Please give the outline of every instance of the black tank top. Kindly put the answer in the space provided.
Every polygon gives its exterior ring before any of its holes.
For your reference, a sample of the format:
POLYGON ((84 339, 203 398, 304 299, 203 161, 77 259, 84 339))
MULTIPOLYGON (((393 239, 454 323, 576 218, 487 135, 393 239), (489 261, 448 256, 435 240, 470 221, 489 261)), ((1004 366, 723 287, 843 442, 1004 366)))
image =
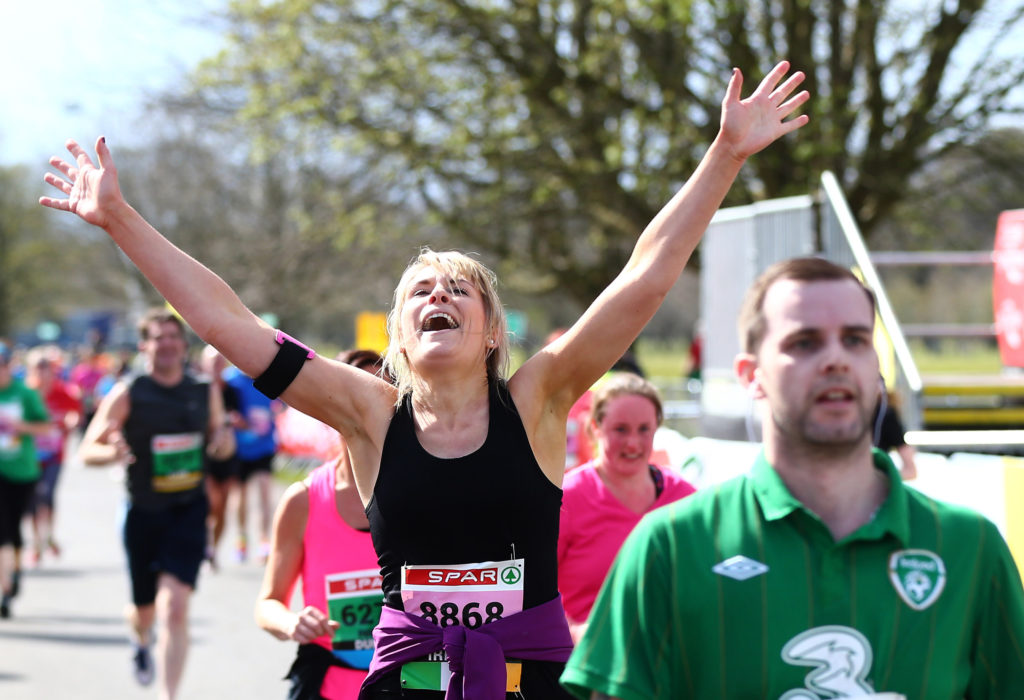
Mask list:
MULTIPOLYGON (((403 610, 400 594, 401 567, 405 564, 461 564, 522 558, 524 562, 523 604, 526 609, 546 602, 557 596, 557 544, 562 491, 544 475, 533 453, 520 417, 504 382, 492 383, 489 393, 489 422, 486 440, 476 452, 449 460, 431 455, 421 446, 415 433, 411 396, 406 396, 393 418, 384 443, 378 476, 367 511, 371 534, 381 569, 386 604, 403 610)), ((570 698, 557 685, 562 664, 526 661, 523 665, 523 695, 527 698, 570 698)), ((394 691, 397 674, 374 685, 382 692, 394 691)), ((439 697, 438 693, 404 692, 405 697, 439 697)))
POLYGON ((209 386, 188 375, 173 387, 163 386, 145 374, 132 379, 129 389, 129 414, 123 428, 124 436, 135 459, 127 468, 127 488, 134 506, 150 509, 157 509, 188 502, 204 496, 202 475, 204 466, 205 438, 209 417, 209 386))

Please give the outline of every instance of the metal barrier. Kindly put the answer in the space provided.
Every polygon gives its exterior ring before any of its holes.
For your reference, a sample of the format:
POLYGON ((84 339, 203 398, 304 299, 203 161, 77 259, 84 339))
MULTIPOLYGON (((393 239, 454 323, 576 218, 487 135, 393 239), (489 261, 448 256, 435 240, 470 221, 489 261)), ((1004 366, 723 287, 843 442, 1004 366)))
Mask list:
POLYGON ((883 284, 869 255, 859 229, 846 201, 838 182, 833 173, 827 171, 822 174, 821 243, 823 255, 834 262, 859 270, 866 284, 875 292, 881 328, 887 336, 895 357, 894 364, 886 377, 890 389, 900 396, 901 416, 907 430, 921 429, 921 404, 923 383, 906 341, 904 334, 890 303, 883 284))
POLYGON ((885 368, 890 386, 900 397, 901 414, 908 429, 920 429, 922 381, 903 334, 847 204, 835 177, 829 171, 822 175, 820 196, 789 197, 721 210, 714 216, 701 245, 701 320, 704 326, 703 389, 701 395, 701 433, 705 436, 728 439, 746 439, 748 418, 757 421, 752 402, 734 376, 733 361, 740 348, 735 325, 744 293, 757 276, 772 263, 791 257, 817 254, 858 271, 877 296, 880 327, 893 351, 894 360, 885 368))

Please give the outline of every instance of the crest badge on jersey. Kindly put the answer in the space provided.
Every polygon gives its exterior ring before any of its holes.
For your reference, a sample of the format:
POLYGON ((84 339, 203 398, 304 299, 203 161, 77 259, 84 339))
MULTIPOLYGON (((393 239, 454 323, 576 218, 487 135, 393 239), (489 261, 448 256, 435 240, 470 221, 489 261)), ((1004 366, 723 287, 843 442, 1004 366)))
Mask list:
POLYGON ((915 610, 924 610, 933 604, 940 596, 944 588, 946 580, 946 570, 942 560, 936 553, 922 549, 908 549, 894 552, 889 558, 889 577, 895 589, 905 603, 915 610))

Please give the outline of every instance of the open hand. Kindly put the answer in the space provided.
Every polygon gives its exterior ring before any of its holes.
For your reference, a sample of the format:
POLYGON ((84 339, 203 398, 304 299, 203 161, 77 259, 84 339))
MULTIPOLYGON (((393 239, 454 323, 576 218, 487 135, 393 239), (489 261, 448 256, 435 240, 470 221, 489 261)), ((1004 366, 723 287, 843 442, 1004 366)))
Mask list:
POLYGON ((52 157, 48 162, 63 174, 64 178, 52 173, 46 173, 43 180, 68 196, 64 198, 40 197, 39 203, 44 206, 74 213, 90 224, 106 228, 112 211, 124 202, 118 183, 116 168, 104 138, 100 137, 96 144, 98 168, 84 149, 75 140, 67 140, 67 148, 75 160, 74 166, 58 157, 52 157))
POLYGON ((790 68, 789 61, 781 61, 766 75, 752 95, 745 99, 740 99, 743 77, 739 69, 734 69, 722 105, 720 136, 736 158, 742 160, 759 151, 780 137, 801 127, 810 120, 806 114, 786 121, 788 117, 810 98, 806 89, 790 97, 795 89, 804 81, 805 73, 797 71, 780 84, 790 68))

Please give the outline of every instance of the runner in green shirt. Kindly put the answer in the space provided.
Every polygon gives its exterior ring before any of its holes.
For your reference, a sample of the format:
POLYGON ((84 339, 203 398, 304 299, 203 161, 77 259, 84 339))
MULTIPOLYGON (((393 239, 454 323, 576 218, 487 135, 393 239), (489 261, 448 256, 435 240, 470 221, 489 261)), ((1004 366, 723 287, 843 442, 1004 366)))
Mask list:
POLYGON ((14 483, 33 483, 39 479, 41 471, 35 449, 35 436, 43 434, 49 427, 49 414, 39 393, 28 387, 18 378, 12 375, 9 362, 3 358, 4 353, 0 350, 0 477, 14 483))
POLYGON ((756 698, 813 699, 892 693, 913 700, 939 698, 1017 698, 1024 687, 1024 594, 1016 567, 1002 537, 990 522, 970 510, 936 502, 904 486, 888 457, 871 449, 871 416, 880 390, 877 357, 872 346, 873 298, 849 271, 819 259, 800 259, 769 268, 748 295, 740 321, 745 350, 735 363, 740 378, 765 405, 764 451, 748 474, 668 507, 644 520, 627 541, 591 614, 589 629, 570 661, 561 681, 581 698, 756 698))
POLYGON ((16 553, 22 549, 21 520, 41 474, 33 437, 49 430, 48 414, 42 399, 36 391, 25 386, 20 379, 13 376, 11 347, 0 340, 0 618, 10 617, 12 598, 17 594, 19 573, 16 553))

